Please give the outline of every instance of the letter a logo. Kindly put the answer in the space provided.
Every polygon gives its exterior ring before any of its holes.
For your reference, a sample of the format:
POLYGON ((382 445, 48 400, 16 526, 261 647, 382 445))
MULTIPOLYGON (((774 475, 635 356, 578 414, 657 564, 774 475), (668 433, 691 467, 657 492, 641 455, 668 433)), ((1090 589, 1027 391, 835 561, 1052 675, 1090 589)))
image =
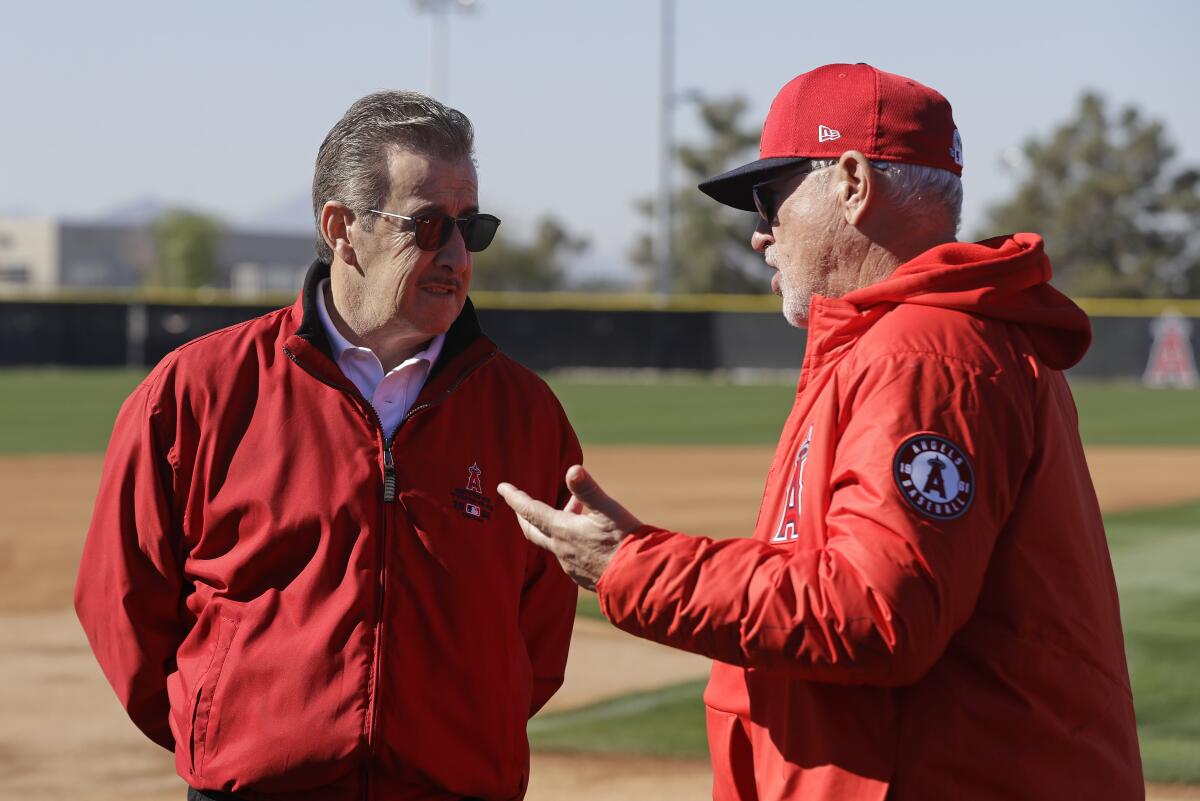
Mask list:
POLYGON ((942 471, 947 467, 947 463, 942 461, 940 458, 935 457, 929 461, 929 473, 921 492, 927 496, 936 493, 944 499, 949 498, 942 475, 942 471))
POLYGON ((475 462, 468 470, 468 477, 465 489, 470 492, 474 492, 482 495, 481 478, 481 470, 475 462))
POLYGON ((798 539, 799 518, 802 507, 803 475, 807 463, 814 427, 810 425, 805 438, 796 456, 792 475, 788 483, 787 492, 783 511, 776 532, 770 541, 773 543, 783 543, 798 539))
POLYGON ((1195 387, 1200 381, 1197 371, 1195 356, 1191 340, 1192 322, 1177 312, 1166 311, 1151 324, 1153 339, 1150 356, 1143 377, 1144 384, 1153 387, 1173 386, 1183 388, 1195 387))

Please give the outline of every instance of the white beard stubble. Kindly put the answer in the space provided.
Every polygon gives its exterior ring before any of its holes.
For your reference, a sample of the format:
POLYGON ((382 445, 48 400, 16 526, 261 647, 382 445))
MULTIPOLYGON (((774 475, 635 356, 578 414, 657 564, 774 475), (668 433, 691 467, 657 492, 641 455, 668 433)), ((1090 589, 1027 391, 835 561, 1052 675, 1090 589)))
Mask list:
POLYGON ((766 262, 774 267, 778 273, 779 294, 782 299, 782 314, 790 325, 799 328, 807 328, 812 296, 815 288, 807 281, 800 282, 793 279, 797 272, 791 265, 784 265, 777 261, 773 244, 765 250, 764 255, 766 262))

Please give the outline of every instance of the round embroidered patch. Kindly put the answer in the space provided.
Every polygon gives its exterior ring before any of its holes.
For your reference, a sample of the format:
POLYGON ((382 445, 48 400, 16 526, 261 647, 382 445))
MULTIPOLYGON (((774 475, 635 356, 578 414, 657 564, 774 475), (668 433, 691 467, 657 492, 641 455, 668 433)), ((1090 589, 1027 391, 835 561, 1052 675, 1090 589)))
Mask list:
POLYGON ((975 489, 975 479, 972 466, 962 449, 945 438, 931 434, 918 434, 907 439, 897 450, 894 460, 894 477, 902 495, 914 509, 928 518, 940 520, 956 519, 965 513, 973 500, 975 489))

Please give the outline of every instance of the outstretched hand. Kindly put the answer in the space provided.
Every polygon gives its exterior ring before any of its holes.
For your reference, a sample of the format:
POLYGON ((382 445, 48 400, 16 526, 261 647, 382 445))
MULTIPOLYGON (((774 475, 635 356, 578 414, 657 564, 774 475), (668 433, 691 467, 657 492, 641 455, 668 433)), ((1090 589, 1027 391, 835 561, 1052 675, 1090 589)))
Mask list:
POLYGON ((516 513, 523 532, 528 540, 555 555, 566 573, 582 587, 593 590, 624 537, 641 525, 639 520, 605 492, 582 466, 574 465, 566 473, 566 485, 573 495, 561 512, 535 499, 509 483, 498 484, 497 491, 516 513))

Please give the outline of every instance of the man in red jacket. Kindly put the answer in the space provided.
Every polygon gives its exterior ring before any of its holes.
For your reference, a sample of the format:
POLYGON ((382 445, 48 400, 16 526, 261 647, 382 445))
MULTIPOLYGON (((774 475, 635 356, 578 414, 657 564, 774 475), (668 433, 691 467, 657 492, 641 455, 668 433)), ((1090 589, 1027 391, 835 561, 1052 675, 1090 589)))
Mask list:
POLYGON ((628 632, 716 659, 705 697, 716 800, 1140 799, 1144 791, 1115 585, 1098 506, 1081 447, 1073 401, 1062 371, 1080 360, 1091 339, 1085 314, 1048 284, 1051 272, 1039 236, 1025 233, 969 244, 955 242, 961 198, 962 145, 945 98, 915 81, 861 64, 823 66, 789 82, 774 100, 763 130, 760 159, 700 185, 715 200, 762 215, 751 245, 764 256, 788 321, 809 331, 796 400, 777 447, 753 538, 715 541, 640 524, 577 466, 567 473, 572 499, 561 513, 504 484, 498 490, 523 517, 526 537, 552 551, 578 583, 596 590, 605 616, 628 632))
POLYGON ((191 799, 277 799, 281 801, 520 799, 529 767, 526 723, 561 684, 578 592, 552 556, 526 542, 511 511, 494 494, 499 476, 518 476, 536 496, 560 504, 568 498, 561 476, 582 454, 557 400, 540 379, 502 354, 482 333, 467 295, 474 253, 488 246, 500 220, 479 212, 472 126, 463 114, 416 93, 380 92, 356 101, 320 146, 313 185, 318 255, 295 305, 196 340, 169 354, 126 401, 115 423, 76 587, 76 609, 100 665, 131 718, 152 740, 173 751, 191 799))

